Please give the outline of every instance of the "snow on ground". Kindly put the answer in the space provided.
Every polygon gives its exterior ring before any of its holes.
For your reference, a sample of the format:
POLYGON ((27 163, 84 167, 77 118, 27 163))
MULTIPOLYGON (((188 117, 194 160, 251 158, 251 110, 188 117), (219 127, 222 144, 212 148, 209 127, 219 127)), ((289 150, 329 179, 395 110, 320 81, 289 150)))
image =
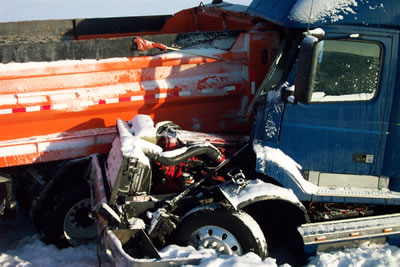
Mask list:
MULTIPOLYGON (((97 247, 95 243, 74 248, 68 248, 60 250, 52 245, 47 245, 40 241, 39 236, 36 232, 25 211, 18 210, 17 220, 6 220, 0 221, 0 266, 8 267, 15 266, 38 266, 42 267, 65 266, 76 266, 81 267, 98 266, 97 247)), ((321 266, 338 267, 351 266, 355 267, 362 266, 370 266, 395 267, 400 266, 400 248, 386 245, 378 245, 370 244, 358 248, 335 251, 327 253, 322 253, 309 259, 308 267, 317 267, 321 266)), ((161 254, 168 257, 181 256, 193 257, 201 254, 203 258, 199 266, 204 267, 251 267, 255 266, 268 267, 278 266, 275 259, 269 257, 262 261, 256 254, 249 253, 240 257, 223 255, 219 257, 211 250, 198 252, 189 247, 185 248, 181 248, 176 246, 171 246, 161 254)), ((113 266, 103 258, 100 266, 113 266)), ((286 264, 282 267, 288 267, 291 265, 286 264)))
POLYGON ((328 267, 356 266, 385 267, 393 266, 394 267, 400 265, 400 248, 386 245, 377 245, 371 244, 369 245, 365 245, 358 248, 341 250, 327 253, 323 253, 315 257, 312 257, 309 262, 309 267, 325 266, 328 267))
POLYGON ((0 266, 8 267, 15 266, 65 266, 83 267, 90 266, 97 266, 96 245, 94 244, 60 250, 53 245, 46 245, 40 240, 26 212, 19 209, 16 220, 6 220, 0 221, 0 266))

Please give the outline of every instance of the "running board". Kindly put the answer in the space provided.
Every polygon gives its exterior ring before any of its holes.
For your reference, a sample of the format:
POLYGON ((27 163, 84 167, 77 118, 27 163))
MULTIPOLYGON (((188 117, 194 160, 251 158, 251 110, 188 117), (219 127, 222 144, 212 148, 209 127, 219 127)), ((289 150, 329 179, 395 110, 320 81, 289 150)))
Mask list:
POLYGON ((399 245, 400 229, 400 213, 395 214, 349 219, 337 221, 303 224, 297 228, 303 239, 304 245, 304 250, 306 255, 312 255, 319 251, 323 251, 348 247, 354 247, 365 241, 372 240, 376 242, 383 243, 392 237, 394 237, 395 245, 399 245))
POLYGON ((383 189, 379 190, 375 189, 353 188, 322 187, 318 187, 315 193, 311 195, 311 201, 316 202, 327 202, 346 203, 350 203, 384 205, 400 205, 400 193, 398 192, 383 189))
POLYGON ((386 190, 369 189, 357 188, 345 188, 325 187, 319 187, 316 193, 316 196, 342 197, 363 198, 372 198, 395 199, 400 199, 400 193, 392 191, 386 190))

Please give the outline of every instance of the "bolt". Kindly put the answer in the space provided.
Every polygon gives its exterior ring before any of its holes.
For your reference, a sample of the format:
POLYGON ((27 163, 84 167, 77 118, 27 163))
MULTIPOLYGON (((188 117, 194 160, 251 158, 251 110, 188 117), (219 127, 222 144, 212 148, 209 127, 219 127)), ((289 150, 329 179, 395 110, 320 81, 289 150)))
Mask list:
POLYGON ((212 248, 216 248, 218 244, 215 240, 211 245, 212 248))
POLYGON ((207 248, 207 247, 209 243, 210 242, 206 240, 206 241, 203 242, 203 247, 207 248))
POLYGON ((240 178, 236 180, 236 184, 240 186, 244 184, 245 182, 246 181, 242 178, 240 178))

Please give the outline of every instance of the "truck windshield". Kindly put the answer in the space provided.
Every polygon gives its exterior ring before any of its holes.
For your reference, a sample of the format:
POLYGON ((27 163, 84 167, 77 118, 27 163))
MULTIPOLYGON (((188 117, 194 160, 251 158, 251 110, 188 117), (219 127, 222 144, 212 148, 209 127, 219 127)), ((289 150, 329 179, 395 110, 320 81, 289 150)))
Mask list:
POLYGON ((318 53, 316 75, 311 102, 366 101, 372 99, 376 93, 379 77, 381 49, 380 45, 376 43, 344 40, 325 40, 320 43, 318 53))

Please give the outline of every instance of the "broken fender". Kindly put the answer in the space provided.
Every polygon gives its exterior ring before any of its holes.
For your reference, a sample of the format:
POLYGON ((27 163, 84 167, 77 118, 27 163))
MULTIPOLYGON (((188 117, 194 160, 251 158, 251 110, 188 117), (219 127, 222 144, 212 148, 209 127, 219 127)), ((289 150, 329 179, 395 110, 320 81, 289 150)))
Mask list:
POLYGON ((305 207, 303 205, 298 199, 295 194, 291 190, 268 183, 266 183, 258 179, 254 180, 245 180, 245 183, 231 182, 233 183, 225 183, 219 186, 222 193, 232 206, 236 209, 240 209, 250 204, 261 201, 270 200, 280 200, 288 202, 294 205, 306 213, 305 207))

